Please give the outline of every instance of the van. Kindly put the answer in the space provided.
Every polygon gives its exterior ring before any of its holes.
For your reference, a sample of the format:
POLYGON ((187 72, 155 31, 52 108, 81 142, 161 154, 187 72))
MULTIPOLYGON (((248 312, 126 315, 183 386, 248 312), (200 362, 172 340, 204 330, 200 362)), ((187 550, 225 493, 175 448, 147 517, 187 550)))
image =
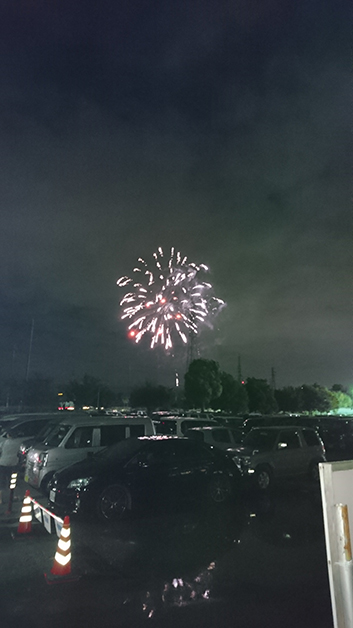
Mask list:
POLYGON ((31 486, 39 489, 46 493, 48 484, 55 472, 62 468, 73 464, 103 449, 129 437, 147 436, 156 435, 155 427, 148 417, 125 418, 104 416, 90 417, 85 416, 78 418, 69 415, 65 420, 61 421, 50 433, 43 443, 34 446, 28 451, 24 479, 31 486))

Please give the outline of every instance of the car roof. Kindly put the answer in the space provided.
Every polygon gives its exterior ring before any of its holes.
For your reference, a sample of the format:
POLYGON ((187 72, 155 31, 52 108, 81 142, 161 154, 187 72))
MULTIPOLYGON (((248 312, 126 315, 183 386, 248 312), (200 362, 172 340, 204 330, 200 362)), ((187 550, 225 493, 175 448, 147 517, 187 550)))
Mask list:
POLYGON ((312 429, 312 428, 300 425, 284 425, 272 426, 274 425, 269 426, 263 425, 265 426, 259 426, 252 428, 252 429, 249 433, 253 431, 265 430, 268 431, 278 431, 278 430, 282 431, 293 430, 309 429, 312 431, 316 431, 312 429))
POLYGON ((234 428, 232 428, 228 426, 222 425, 217 424, 217 425, 196 426, 195 426, 186 431, 193 431, 204 432, 216 430, 237 431, 241 431, 234 428))
POLYGON ((160 422, 177 421, 181 422, 186 420, 194 422, 199 421, 215 423, 218 425, 218 423, 214 418, 208 417, 210 418, 204 417, 192 417, 186 416, 182 417, 178 416, 165 416, 167 417, 163 417, 153 418, 153 421, 160 422))
POLYGON ((95 424, 99 425, 112 424, 122 424, 128 421, 132 423, 151 421, 148 417, 131 416, 127 417, 103 415, 92 416, 88 415, 75 416, 71 414, 63 419, 59 424, 66 425, 86 425, 95 424))
POLYGON ((61 417, 57 415, 44 414, 42 415, 23 416, 21 417, 8 419, 4 420, 0 420, 0 428, 7 430, 13 428, 17 427, 24 424, 35 421, 36 422, 45 421, 49 422, 51 421, 59 423, 61 417))
POLYGON ((9 415, 5 415, 1 416, 0 421, 26 420, 49 418, 57 416, 62 416, 62 412, 56 411, 51 412, 33 413, 23 413, 9 415))
POLYGON ((188 441, 187 437, 182 437, 174 435, 148 435, 144 436, 134 437, 138 440, 143 441, 166 441, 171 440, 184 441, 188 441))

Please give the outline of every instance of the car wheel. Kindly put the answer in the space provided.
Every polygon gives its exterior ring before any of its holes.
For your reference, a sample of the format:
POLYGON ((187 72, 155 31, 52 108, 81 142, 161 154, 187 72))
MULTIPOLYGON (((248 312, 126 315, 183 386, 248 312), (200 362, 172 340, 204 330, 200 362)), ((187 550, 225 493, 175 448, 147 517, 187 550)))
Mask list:
POLYGON ((268 467, 259 467, 256 471, 256 476, 255 476, 257 488, 263 491, 268 490, 272 485, 273 480, 272 473, 271 469, 268 467))
POLYGON ((230 497, 232 492, 231 483, 227 475, 221 474, 216 474, 212 479, 209 488, 209 494, 212 502, 219 503, 223 503, 227 501, 230 497))
POLYGON ((318 483, 320 478, 319 471, 319 467, 317 462, 312 462, 309 468, 309 478, 310 480, 316 482, 314 483, 318 483))
POLYGON ((106 488, 101 494, 97 503, 97 511, 100 518, 107 521, 120 521, 126 514, 127 510, 131 510, 131 495, 127 488, 121 485, 113 485, 106 488))

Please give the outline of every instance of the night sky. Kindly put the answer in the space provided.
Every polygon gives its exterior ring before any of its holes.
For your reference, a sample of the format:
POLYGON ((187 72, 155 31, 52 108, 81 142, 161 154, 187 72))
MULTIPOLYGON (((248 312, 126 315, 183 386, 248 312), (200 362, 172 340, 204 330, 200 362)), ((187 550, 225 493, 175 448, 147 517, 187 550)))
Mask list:
POLYGON ((217 360, 222 368, 235 376, 240 355, 243 375, 269 379, 274 367, 277 387, 314 383, 353 385, 352 330, 352 156, 351 11, 347 0, 89 0, 2 0, 0 10, 1 168, 0 378, 26 376, 32 319, 35 323, 29 374, 40 373, 61 383, 90 373, 122 391, 147 379, 172 386, 174 369, 182 372, 186 362, 185 351, 176 345, 174 356, 150 349, 148 341, 137 345, 127 338, 126 327, 119 319, 122 292, 115 284, 120 275, 130 274, 139 256, 149 261, 159 245, 166 251, 173 245, 194 262, 207 264, 216 295, 228 302, 212 327, 199 335, 198 356, 217 360))

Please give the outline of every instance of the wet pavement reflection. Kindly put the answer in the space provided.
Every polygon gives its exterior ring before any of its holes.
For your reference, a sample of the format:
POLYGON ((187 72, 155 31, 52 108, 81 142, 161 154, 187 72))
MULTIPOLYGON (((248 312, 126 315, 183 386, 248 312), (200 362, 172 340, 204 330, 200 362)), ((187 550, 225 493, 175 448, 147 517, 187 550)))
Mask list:
POLYGON ((243 492, 227 506, 186 508, 134 517, 114 525, 76 519, 71 520, 73 569, 81 578, 75 583, 50 587, 44 582, 43 572, 54 553, 57 539, 45 532, 20 546, 10 546, 3 530, 0 540, 4 561, 0 565, 0 595, 2 603, 1 627, 10 628, 25 620, 27 628, 62 627, 115 628, 151 625, 163 628, 182 625, 187 627, 255 628, 264 626, 292 628, 302 626, 329 628, 333 627, 328 581, 320 488, 309 484, 287 484, 268 494, 243 492))
MULTIPOLYGON (((232 605, 235 599, 242 603, 246 598, 256 624, 256 603, 261 594, 267 605, 278 613, 283 599, 292 596, 304 596, 310 589, 313 593, 312 610, 318 605, 317 616, 323 626, 332 627, 320 492, 317 487, 288 485, 268 494, 244 493, 230 505, 215 509, 172 512, 165 515, 142 517, 118 525, 101 527, 98 539, 94 525, 77 524, 76 536, 80 538, 84 568, 89 575, 93 570, 104 572, 107 568, 133 583, 132 590, 139 589, 138 595, 132 595, 124 602, 149 619, 163 617, 168 609, 195 606, 201 614, 200 607, 215 602, 225 608, 232 605), (95 552, 88 556, 87 549, 91 547, 95 536, 95 552)), ((223 618, 225 627, 231 616, 223 618)))

